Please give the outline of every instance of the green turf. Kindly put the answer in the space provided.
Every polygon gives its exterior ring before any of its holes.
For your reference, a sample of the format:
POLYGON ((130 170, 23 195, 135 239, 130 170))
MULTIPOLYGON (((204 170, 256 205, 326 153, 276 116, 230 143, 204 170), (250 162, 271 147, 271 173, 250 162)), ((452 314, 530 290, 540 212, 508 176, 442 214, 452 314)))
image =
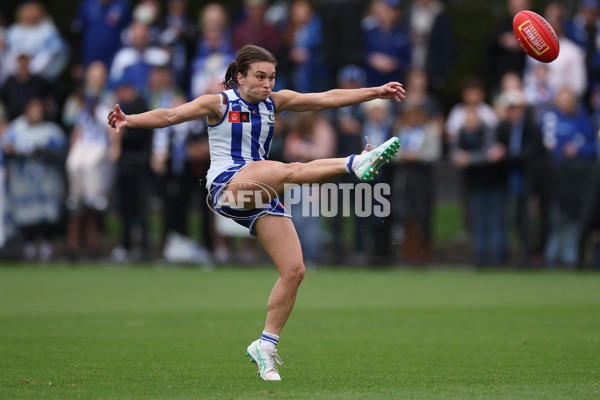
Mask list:
POLYGON ((600 399, 600 274, 555 272, 391 271, 308 271, 296 307, 278 345, 285 364, 280 369, 284 382, 262 382, 245 356, 245 347, 261 333, 267 295, 277 275, 270 269, 233 269, 210 271, 191 269, 130 268, 2 267, 0 273, 0 399, 461 399, 600 399))

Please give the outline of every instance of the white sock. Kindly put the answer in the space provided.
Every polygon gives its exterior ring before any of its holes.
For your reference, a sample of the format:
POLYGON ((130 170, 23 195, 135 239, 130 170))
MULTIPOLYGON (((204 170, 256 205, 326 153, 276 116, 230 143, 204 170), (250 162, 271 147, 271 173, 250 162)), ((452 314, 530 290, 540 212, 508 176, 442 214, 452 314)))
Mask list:
POLYGON ((270 350, 270 351, 274 350, 276 345, 277 345, 279 338, 279 336, 268 332, 267 331, 263 331, 259 341, 259 345, 261 349, 270 350))
POLYGON ((357 155, 355 154, 353 154, 346 158, 345 169, 347 173, 352 173, 352 169, 356 163, 358 159, 357 155))

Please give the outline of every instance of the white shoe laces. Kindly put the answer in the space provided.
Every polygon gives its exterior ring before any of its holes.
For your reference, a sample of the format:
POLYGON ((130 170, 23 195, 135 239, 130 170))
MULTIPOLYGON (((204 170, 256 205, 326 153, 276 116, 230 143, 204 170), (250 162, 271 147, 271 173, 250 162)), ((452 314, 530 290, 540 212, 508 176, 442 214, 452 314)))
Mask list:
POLYGON ((357 164, 362 161, 363 157, 365 157, 366 154, 372 151, 372 150, 376 148, 369 143, 368 143, 363 150, 355 159, 353 163, 353 166, 357 164))
POLYGON ((277 352, 277 348, 271 352, 268 353, 267 362, 267 370, 269 370, 273 369, 277 370, 277 368, 276 363, 280 365, 284 364, 283 363, 277 352))
POLYGON ((364 148, 363 153, 368 152, 376 148, 374 147, 376 146, 372 146, 368 137, 369 136, 365 136, 366 143, 365 150, 364 148))
POLYGON ((370 151, 374 149, 376 147, 372 146, 369 142, 365 147, 363 151, 362 150, 362 154, 363 154, 370 151))

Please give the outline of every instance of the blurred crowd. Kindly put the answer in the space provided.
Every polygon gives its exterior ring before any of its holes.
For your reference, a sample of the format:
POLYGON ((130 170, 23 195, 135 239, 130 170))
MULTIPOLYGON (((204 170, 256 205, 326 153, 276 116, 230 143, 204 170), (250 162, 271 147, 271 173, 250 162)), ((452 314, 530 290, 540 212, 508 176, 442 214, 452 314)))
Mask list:
MULTIPOLYGON (((441 0, 320 0, 244 0, 240 9, 230 9, 217 2, 204 5, 198 15, 190 15, 188 0, 80 0, 68 33, 57 28, 41 1, 20 1, 14 20, 0 19, 0 250, 0 255, 33 260, 110 258, 115 261, 142 261, 162 257, 174 261, 219 262, 256 260, 254 244, 207 209, 202 181, 210 162, 205 121, 200 120, 158 130, 130 129, 116 136, 105 122, 108 111, 118 102, 125 113, 139 113, 150 109, 174 107, 203 94, 218 92, 228 64, 245 44, 257 44, 273 52, 279 61, 275 91, 286 87, 301 92, 382 85, 389 81, 402 81, 410 95, 400 104, 380 100, 324 112, 280 116, 271 158, 289 162, 359 153, 367 143, 378 144, 395 135, 403 143, 395 162, 383 170, 374 183, 390 184, 391 217, 302 217, 302 209, 291 209, 308 262, 390 264, 399 262, 428 263, 435 258, 434 218, 436 203, 436 171, 443 168, 455 170, 471 252, 461 256, 477 265, 578 266, 591 259, 594 265, 600 264, 600 242, 597 238, 600 177, 597 158, 600 117, 600 3, 596 0, 582 0, 576 10, 567 10, 561 2, 550 1, 541 12, 559 36, 560 56, 547 65, 526 57, 513 37, 512 18, 518 11, 531 8, 530 0, 507 0, 504 18, 491 28, 485 46, 486 72, 464 78, 460 102, 445 107, 441 101, 452 75, 459 48, 448 8, 441 0), (110 214, 118 217, 119 237, 109 243, 105 228, 110 214), (151 215, 160 219, 159 245, 152 242, 151 215), (193 214, 198 214, 198 227, 189 226, 193 214), (199 240, 191 240, 190 230, 199 232, 199 240)), ((319 196, 304 187, 300 196, 319 196)), ((355 182, 346 176, 339 183, 355 182)))

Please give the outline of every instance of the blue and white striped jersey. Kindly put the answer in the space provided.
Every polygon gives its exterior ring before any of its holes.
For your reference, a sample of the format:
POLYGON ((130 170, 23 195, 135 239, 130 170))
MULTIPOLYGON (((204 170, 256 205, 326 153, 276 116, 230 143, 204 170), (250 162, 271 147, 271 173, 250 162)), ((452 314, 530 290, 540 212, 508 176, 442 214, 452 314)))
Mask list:
POLYGON ((208 126, 211 163, 207 176, 207 186, 209 190, 213 181, 218 175, 234 165, 244 165, 254 161, 268 159, 275 123, 275 106, 271 97, 255 104, 248 103, 239 96, 236 89, 231 89, 220 93, 223 98, 223 119, 217 124, 208 126))

